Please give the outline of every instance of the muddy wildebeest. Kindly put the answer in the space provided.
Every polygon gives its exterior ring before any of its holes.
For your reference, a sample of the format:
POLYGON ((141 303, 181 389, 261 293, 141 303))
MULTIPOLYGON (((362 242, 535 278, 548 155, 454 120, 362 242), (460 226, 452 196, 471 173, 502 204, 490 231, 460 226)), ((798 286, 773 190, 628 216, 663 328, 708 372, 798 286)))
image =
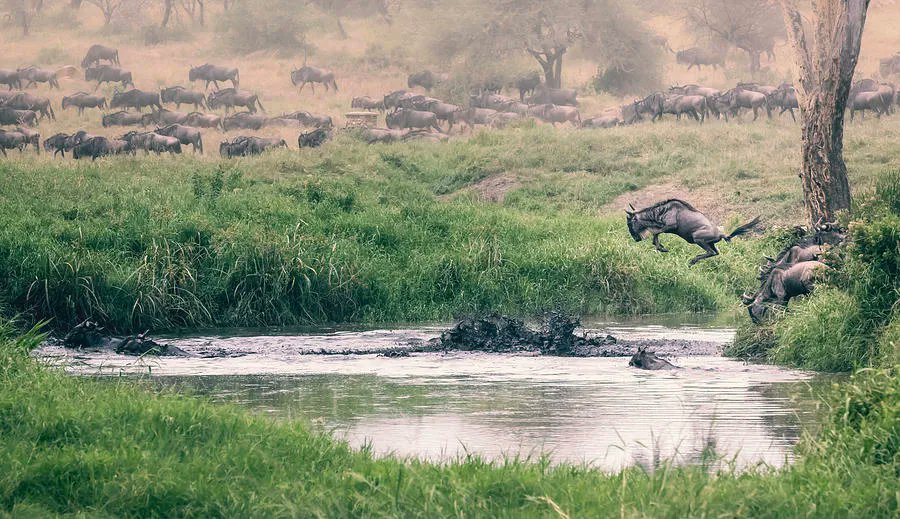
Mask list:
POLYGON ((763 321, 772 305, 786 306, 790 299, 797 296, 808 294, 813 290, 815 283, 821 272, 828 268, 825 264, 819 261, 804 261, 793 264, 773 268, 755 295, 744 294, 741 299, 747 307, 752 321, 757 324, 763 321))
POLYGON ((255 113, 257 104, 261 110, 265 111, 263 106, 257 95, 251 92, 237 90, 233 88, 228 88, 210 93, 207 99, 207 106, 211 109, 215 109, 220 107, 224 107, 226 112, 238 106, 246 108, 250 113, 255 113))
POLYGON ((70 106, 77 107, 79 115, 82 115, 86 108, 91 108, 106 109, 107 105, 106 97, 90 95, 84 92, 79 92, 62 98, 62 109, 65 110, 70 106))
POLYGON ((470 95, 470 100, 469 105, 478 108, 486 108, 501 111, 506 111, 506 107, 518 103, 515 99, 506 96, 485 92, 481 92, 483 93, 470 95))
POLYGON ((718 106, 726 105, 733 113, 737 113, 740 108, 752 109, 754 116, 752 121, 757 121, 759 108, 765 108, 768 118, 771 118, 771 108, 767 96, 761 93, 743 89, 744 88, 736 87, 725 92, 716 98, 718 106))
POLYGON ((136 89, 133 89, 128 91, 115 93, 109 104, 111 109, 132 107, 141 112, 143 107, 155 107, 159 110, 163 109, 160 102, 159 94, 156 92, 147 92, 136 89))
POLYGON ((22 124, 28 126, 34 126, 37 124, 38 114, 31 110, 23 110, 6 107, 0 107, 0 125, 17 125, 22 124))
POLYGON ((884 78, 888 78, 895 74, 900 74, 900 51, 891 57, 880 59, 879 62, 879 73, 884 78))
POLYGON ((0 129, 0 152, 5 157, 7 156, 6 149, 18 149, 21 154, 24 150, 27 144, 27 137, 22 133, 15 131, 9 131, 0 129))
POLYGON ((21 77, 18 71, 6 70, 0 69, 0 84, 6 84, 11 91, 13 88, 20 89, 22 88, 21 81, 21 77))
POLYGON ((462 110, 461 106, 436 100, 427 104, 426 109, 428 111, 434 113, 438 121, 445 121, 449 123, 448 132, 452 129, 456 113, 462 110))
POLYGON ((26 140, 26 144, 31 144, 38 155, 40 153, 40 133, 34 130, 21 126, 17 126, 14 130, 25 136, 26 140))
POLYGON ((736 237, 748 232, 760 222, 760 216, 737 228, 727 236, 703 214, 686 202, 676 199, 667 199, 642 210, 636 210, 630 205, 625 211, 627 215, 627 225, 630 233, 635 241, 640 241, 650 236, 655 247, 659 252, 668 252, 659 241, 659 235, 665 233, 676 234, 689 243, 697 244, 706 251, 690 260, 689 264, 693 265, 699 261, 719 254, 715 244, 724 239, 727 242, 736 237))
POLYGON ((464 123, 472 130, 475 125, 489 125, 492 117, 498 113, 496 110, 483 108, 472 107, 459 111, 454 114, 453 122, 464 123))
POLYGON ((223 130, 227 132, 234 129, 248 129, 259 130, 268 124, 269 118, 263 115, 259 115, 248 112, 238 112, 224 119, 222 123, 223 130))
POLYGON ((679 121, 682 115, 685 114, 693 118, 703 124, 709 110, 705 97, 697 95, 668 95, 663 103, 662 112, 657 115, 660 119, 663 113, 674 114, 679 121))
POLYGON ((184 124, 187 126, 202 128, 222 128, 222 117, 214 114, 205 114, 198 112, 190 112, 184 124))
POLYGON ((177 138, 183 145, 191 144, 194 152, 203 153, 203 148, 201 132, 197 128, 186 126, 179 124, 172 124, 164 127, 157 128, 153 131, 160 135, 168 136, 177 138))
POLYGON ((116 65, 120 64, 118 51, 116 49, 97 44, 93 44, 88 50, 81 63, 81 67, 86 69, 92 65, 97 64, 102 60, 108 61, 112 64, 116 65))
POLYGON ((30 66, 25 68, 19 69, 17 71, 21 79, 27 80, 29 82, 24 86, 27 88, 36 83, 48 83, 51 89, 55 87, 58 89, 60 88, 55 71, 44 69, 40 69, 34 66, 30 66))
POLYGON ((650 352, 646 350, 646 346, 640 346, 635 354, 631 358, 628 365, 639 369, 652 370, 658 370, 677 369, 677 367, 666 360, 657 356, 654 352, 650 352))
POLYGON ((581 128, 591 129, 610 128, 624 124, 622 118, 616 114, 605 115, 597 116, 582 120, 581 128))
POLYGON ((46 117, 55 121, 55 114, 52 108, 50 100, 48 98, 33 96, 30 94, 23 92, 13 96, 3 103, 3 106, 20 110, 30 110, 38 113, 41 118, 46 117))
POLYGON ((297 111, 280 115, 277 119, 296 120, 302 125, 308 127, 329 129, 333 127, 333 121, 331 117, 326 115, 315 114, 305 111, 297 111))
POLYGON ((99 157, 126 153, 132 150, 126 141, 115 139, 110 139, 101 136, 97 136, 83 141, 72 148, 73 158, 78 159, 85 157, 90 157, 92 161, 99 157))
POLYGON ((398 101, 399 107, 412 110, 427 111, 427 107, 432 103, 440 100, 429 97, 422 95, 414 95, 402 96, 398 101))
POLYGON ((314 94, 314 85, 317 83, 323 84, 328 92, 330 85, 335 91, 339 90, 335 80, 335 76, 333 72, 325 69, 309 66, 303 66, 291 72, 291 81, 294 86, 299 85, 299 89, 300 93, 306 84, 310 84, 314 94))
MULTIPOLYGON (((489 126, 492 128, 503 128, 514 122, 515 122, 523 118, 519 114, 512 112, 498 112, 489 117, 489 126)), ((452 117, 451 120, 451 129, 452 127, 452 117)))
POLYGON ((386 143, 401 141, 409 132, 408 130, 399 130, 380 128, 375 128, 362 127, 351 130, 351 134, 367 142, 367 144, 386 143))
POLYGON ((524 102, 526 94, 530 96, 534 95, 535 91, 541 84, 541 79, 539 73, 533 71, 525 75, 521 76, 514 80, 513 84, 520 94, 520 102, 524 102))
POLYGON ((180 104, 192 104, 195 110, 206 107, 204 94, 200 92, 190 91, 179 85, 174 87, 162 88, 160 91, 160 98, 162 103, 176 103, 176 109, 180 109, 180 104))
POLYGON ((192 82, 199 80, 206 80, 205 89, 208 89, 210 83, 213 83, 216 89, 219 89, 218 81, 231 81, 236 90, 239 86, 239 72, 237 68, 233 68, 218 66, 207 63, 197 67, 192 67, 189 72, 189 81, 192 82))
POLYGON ((148 155, 151 151, 157 154, 167 152, 173 154, 181 154, 181 144, 179 139, 175 137, 161 135, 154 132, 141 132, 131 131, 120 137, 120 139, 128 143, 131 150, 144 150, 148 155))
POLYGON ((881 93, 874 91, 867 92, 859 92, 850 97, 849 105, 852 122, 857 111, 862 112, 862 117, 864 120, 865 111, 870 110, 875 112, 877 118, 880 118, 883 113, 886 113, 887 109, 884 105, 884 101, 881 93))
POLYGON ((439 132, 443 133, 443 131, 437 122, 437 116, 431 112, 421 111, 402 108, 394 112, 387 114, 386 119, 387 126, 392 129, 402 129, 406 128, 417 129, 424 129, 433 128, 439 132))
POLYGON ((54 159, 57 154, 61 154, 65 158, 65 151, 68 149, 66 143, 70 136, 64 133, 58 133, 44 140, 43 145, 45 151, 50 152, 52 149, 54 159))
POLYGON ((241 136, 229 141, 223 141, 220 145, 220 155, 227 158, 242 156, 258 155, 267 150, 272 148, 281 147, 287 148, 287 143, 282 139, 267 139, 256 137, 241 136))
POLYGON ((558 123, 570 122, 574 126, 578 127, 581 123, 580 113, 577 108, 570 106, 559 106, 551 104, 547 104, 537 115, 538 118, 555 126, 558 123))
POLYGON ((331 132, 324 128, 318 128, 310 132, 302 133, 298 136, 298 144, 299 148, 313 148, 321 146, 324 142, 330 138, 331 132))
POLYGON ((552 104, 560 106, 578 106, 577 97, 577 91, 574 89, 550 88, 543 87, 538 89, 537 93, 528 100, 528 104, 552 104))
POLYGON ((688 65, 688 70, 695 66, 699 69, 704 65, 713 66, 714 70, 720 66, 724 68, 725 62, 725 53, 696 47, 693 47, 676 52, 676 62, 680 64, 684 64, 688 65))
POLYGON ((429 70, 425 70, 408 75, 408 88, 413 88, 419 85, 427 91, 431 91, 438 82, 438 77, 429 70))
POLYGON ((739 82, 736 86, 743 89, 760 93, 769 96, 776 92, 779 87, 768 85, 762 85, 756 82, 739 82))
POLYGON ((384 100, 377 101, 367 96, 362 96, 360 97, 354 97, 351 102, 351 108, 369 110, 377 110, 381 112, 385 111, 384 100))
POLYGON ((119 126, 146 126, 152 116, 148 114, 134 113, 124 111, 121 111, 110 114, 106 114, 102 116, 102 127, 119 126))

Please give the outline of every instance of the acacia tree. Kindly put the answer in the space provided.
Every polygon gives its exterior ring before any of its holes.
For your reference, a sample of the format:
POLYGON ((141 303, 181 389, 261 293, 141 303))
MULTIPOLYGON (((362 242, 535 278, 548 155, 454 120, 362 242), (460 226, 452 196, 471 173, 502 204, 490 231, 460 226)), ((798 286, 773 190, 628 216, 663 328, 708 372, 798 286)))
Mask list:
MULTIPOLYGON (((113 16, 125 2, 127 0, 84 0, 82 1, 95 6, 101 11, 104 17, 104 25, 106 26, 110 25, 113 16)), ((80 6, 82 2, 80 0, 76 6, 80 6)), ((76 5, 73 0, 73 6, 76 5)))
POLYGON ((806 209, 810 222, 833 221, 838 211, 850 211, 851 195, 843 153, 843 130, 845 110, 859 53, 869 0, 813 0, 812 39, 807 33, 803 18, 795 0, 781 0, 789 40, 795 52, 799 75, 796 87, 801 115, 802 157, 801 177, 806 209))
POLYGON ((723 41, 747 53, 749 60, 751 73, 756 73, 760 68, 761 54, 766 53, 772 56, 776 39, 785 38, 785 29, 775 0, 686 0, 683 4, 686 20, 689 26, 704 33, 712 39, 723 41))
POLYGON ((24 36, 28 36, 34 19, 40 11, 43 4, 43 0, 6 0, 5 5, 10 17, 10 20, 17 24, 22 30, 24 36))

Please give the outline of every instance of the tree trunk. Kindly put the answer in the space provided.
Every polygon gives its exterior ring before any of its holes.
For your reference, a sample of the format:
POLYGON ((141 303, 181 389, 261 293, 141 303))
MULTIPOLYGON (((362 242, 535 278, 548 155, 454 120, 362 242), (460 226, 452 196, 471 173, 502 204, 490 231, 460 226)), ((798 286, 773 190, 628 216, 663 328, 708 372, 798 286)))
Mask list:
POLYGON ((199 25, 202 27, 206 26, 205 25, 205 9, 204 0, 197 0, 197 2, 199 9, 199 25))
POLYGON ((335 16, 336 25, 340 35, 341 39, 347 39, 348 35, 342 23, 340 16, 335 16))
POLYGON ((822 221, 834 221, 838 212, 851 210, 851 197, 846 165, 843 159, 843 133, 844 115, 855 68, 857 63, 869 0, 814 0, 815 38, 810 41, 806 36, 802 18, 794 0, 781 0, 789 39, 795 51, 799 72, 799 81, 796 85, 801 115, 802 141, 802 163, 800 172, 806 210, 810 225, 822 221))
POLYGON ((171 14, 174 0, 165 0, 164 11, 162 20, 160 25, 162 29, 166 28, 170 19, 171 14))
POLYGON ((751 76, 755 78, 761 67, 761 52, 756 50, 751 51, 747 51, 750 62, 750 70, 751 76))
POLYGON ((566 51, 566 47, 556 47, 551 50, 545 48, 542 52, 531 49, 526 50, 537 60, 543 71, 545 78, 545 83, 548 88, 561 88, 561 80, 562 58, 566 51))

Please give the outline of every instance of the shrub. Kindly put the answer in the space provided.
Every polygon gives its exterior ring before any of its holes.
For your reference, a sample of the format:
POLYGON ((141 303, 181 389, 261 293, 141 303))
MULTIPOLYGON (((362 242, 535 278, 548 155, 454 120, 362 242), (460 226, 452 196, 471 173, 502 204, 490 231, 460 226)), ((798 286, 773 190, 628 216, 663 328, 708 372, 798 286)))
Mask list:
POLYGON ((64 49, 60 47, 50 47, 46 48, 42 48, 38 53, 35 62, 40 65, 55 65, 75 62, 74 58, 64 49))
POLYGON ((247 54, 259 51, 274 51, 283 56, 293 56, 310 49, 306 41, 306 18, 302 7, 289 0, 261 0, 253 3, 240 2, 221 15, 218 21, 217 41, 224 50, 237 54, 247 54))

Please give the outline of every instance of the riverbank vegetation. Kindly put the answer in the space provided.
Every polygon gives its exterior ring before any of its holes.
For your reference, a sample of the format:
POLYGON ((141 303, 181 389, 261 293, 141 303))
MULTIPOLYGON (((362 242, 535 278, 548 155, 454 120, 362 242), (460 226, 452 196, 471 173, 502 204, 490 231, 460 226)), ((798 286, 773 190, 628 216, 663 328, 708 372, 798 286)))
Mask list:
POLYGON ((832 252, 826 260, 834 267, 812 295, 791 303, 789 311, 782 312, 762 326, 746 325, 740 328, 735 343, 727 352, 733 355, 767 359, 778 363, 822 371, 850 371, 856 368, 874 365, 893 366, 900 363, 900 172, 893 172, 880 179, 873 193, 859 195, 856 209, 848 226, 848 239, 846 247, 832 252))
POLYGON ((860 372, 825 400, 827 409, 819 435, 803 438, 795 463, 779 470, 758 467, 742 473, 700 466, 677 468, 664 463, 651 472, 635 467, 611 475, 582 466, 550 465, 546 459, 520 460, 492 463, 473 457, 438 465, 389 457, 377 460, 369 451, 352 451, 348 446, 294 421, 278 421, 229 405, 213 405, 198 399, 147 392, 131 382, 103 383, 87 378, 70 376, 42 365, 27 354, 41 339, 33 332, 16 339, 4 324, 0 348, 0 513, 13 517, 67 515, 126 517, 325 517, 562 516, 693 517, 697 516, 790 517, 819 514, 850 517, 891 517, 897 510, 900 381, 894 372, 860 372))
MULTIPOLYGON (((779 234, 722 245, 722 255, 689 269, 686 262, 700 250, 672 237, 663 241, 674 251, 666 256, 630 239, 620 211, 626 200, 641 204, 674 195, 685 196, 728 228, 761 213, 769 226, 800 220, 796 181, 788 174, 797 151, 787 138, 797 130, 785 123, 687 128, 671 123, 601 132, 578 132, 531 126, 481 134, 439 145, 421 143, 369 146, 344 137, 318 150, 273 153, 262 158, 231 161, 145 157, 108 159, 94 163, 18 160, 0 162, 0 304, 32 321, 51 319, 53 327, 63 328, 89 316, 116 330, 167 330, 205 326, 252 326, 338 321, 388 322, 445 319, 486 309, 521 315, 557 308, 584 313, 627 314, 738 309, 738 295, 753 286, 760 258, 780 248, 779 234), (753 151, 760 147, 777 150, 764 157, 753 151)), ((890 145, 861 146, 871 129, 859 125, 847 140, 854 184, 862 192, 893 165, 890 145)), ((880 133, 900 134, 896 121, 884 121, 880 133)))

